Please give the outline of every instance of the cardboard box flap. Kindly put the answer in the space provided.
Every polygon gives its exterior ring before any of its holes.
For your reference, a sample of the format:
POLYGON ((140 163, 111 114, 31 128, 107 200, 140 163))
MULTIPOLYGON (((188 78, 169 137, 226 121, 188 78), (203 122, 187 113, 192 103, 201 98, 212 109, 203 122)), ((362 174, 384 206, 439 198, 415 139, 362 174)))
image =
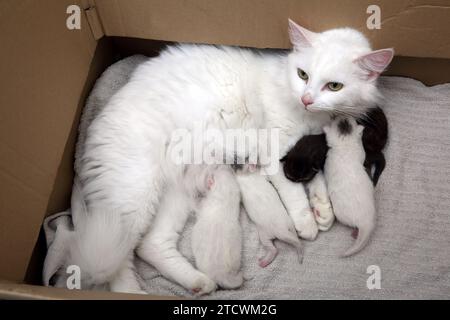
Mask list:
POLYGON ((374 48, 395 47, 397 55, 416 57, 450 58, 450 4, 448 0, 353 0, 340 1, 330 0, 307 1, 303 0, 229 0, 225 1, 193 0, 177 1, 155 0, 144 1, 138 0, 90 0, 95 2, 106 35, 170 41, 236 45, 263 48, 288 48, 287 21, 288 17, 314 31, 321 31, 337 27, 354 27, 365 33, 371 40, 374 48), (366 21, 373 13, 367 13, 370 5, 377 5, 380 9, 381 29, 368 30, 366 21))

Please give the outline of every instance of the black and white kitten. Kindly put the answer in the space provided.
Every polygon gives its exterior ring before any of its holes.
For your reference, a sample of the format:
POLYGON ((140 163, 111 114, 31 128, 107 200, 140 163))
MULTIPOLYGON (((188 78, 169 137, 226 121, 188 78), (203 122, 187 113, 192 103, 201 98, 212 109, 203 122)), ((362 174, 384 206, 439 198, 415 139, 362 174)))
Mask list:
MULTIPOLYGON (((288 179, 294 182, 301 182, 306 183, 312 180, 318 171, 323 170, 328 150, 325 134, 320 134, 316 135, 309 135, 302 137, 280 162, 284 163, 283 168, 285 174, 288 179)), ((358 124, 364 126, 362 138, 363 145, 366 156, 365 155, 364 167, 371 178, 375 186, 378 182, 379 178, 385 167, 386 162, 383 152, 388 136, 388 123, 385 115, 381 108, 377 107, 369 110, 365 117, 356 120, 358 124)), ((341 128, 345 131, 347 128, 341 128)))

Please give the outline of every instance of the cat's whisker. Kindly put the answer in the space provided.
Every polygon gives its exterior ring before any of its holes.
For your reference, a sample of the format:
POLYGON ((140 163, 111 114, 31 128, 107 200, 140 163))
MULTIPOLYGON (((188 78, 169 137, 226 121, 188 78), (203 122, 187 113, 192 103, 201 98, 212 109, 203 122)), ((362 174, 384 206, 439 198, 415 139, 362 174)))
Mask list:
POLYGON ((339 115, 346 116, 354 117, 358 115, 357 114, 353 112, 350 112, 346 110, 335 109, 325 104, 321 104, 323 105, 319 105, 318 107, 325 111, 329 112, 335 115, 339 115))

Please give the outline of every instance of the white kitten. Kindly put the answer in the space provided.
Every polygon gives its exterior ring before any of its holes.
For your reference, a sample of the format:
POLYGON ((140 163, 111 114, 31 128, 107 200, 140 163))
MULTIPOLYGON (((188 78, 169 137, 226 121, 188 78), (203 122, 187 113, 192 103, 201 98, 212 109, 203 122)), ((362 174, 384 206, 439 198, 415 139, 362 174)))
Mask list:
POLYGON ((329 148, 324 169, 325 176, 327 183, 329 195, 332 203, 335 216, 338 221, 353 228, 357 228, 358 232, 358 236, 355 242, 342 256, 349 256, 358 252, 366 245, 375 226, 376 213, 374 195, 374 188, 371 180, 364 167, 365 154, 361 138, 364 127, 357 124, 354 118, 337 118, 331 125, 324 127, 329 148))
POLYGON ((208 179, 208 190, 205 195, 201 200, 196 212, 196 222, 192 230, 192 248, 197 268, 206 274, 221 287, 229 289, 239 287, 243 281, 243 277, 240 271, 242 243, 241 229, 239 220, 240 208, 240 191, 233 172, 229 166, 221 166, 216 170, 214 170, 208 179))
POLYGON ((262 175, 251 175, 244 167, 244 170, 238 170, 236 177, 240 185, 242 197, 242 202, 251 221, 256 225, 260 241, 266 253, 259 260, 259 265, 264 268, 271 263, 275 258, 278 252, 277 248, 274 245, 273 240, 279 240, 288 243, 296 248, 300 263, 303 258, 303 247, 301 242, 297 236, 293 222, 283 205, 279 200, 279 197, 276 191, 271 185, 267 183, 266 177, 262 175))

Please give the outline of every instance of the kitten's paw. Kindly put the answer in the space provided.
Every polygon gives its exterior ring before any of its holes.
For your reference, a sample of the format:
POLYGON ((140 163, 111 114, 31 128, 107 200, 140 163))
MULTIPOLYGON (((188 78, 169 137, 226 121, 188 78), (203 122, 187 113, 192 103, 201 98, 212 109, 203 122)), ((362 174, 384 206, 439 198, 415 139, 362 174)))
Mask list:
POLYGON ((310 200, 310 202, 314 215, 314 217, 318 225, 318 229, 322 231, 326 231, 330 229, 334 222, 335 218, 331 204, 327 197, 326 199, 314 195, 310 200))
POLYGON ((199 296, 211 293, 217 289, 217 284, 205 275, 204 274, 200 274, 194 281, 190 289, 190 290, 194 295, 199 296))
POLYGON ((272 260, 263 259, 265 258, 260 258, 258 262, 258 265, 262 268, 264 268, 271 264, 271 262, 274 260, 270 261, 272 260))
POLYGON ((259 258, 259 263, 258 263, 261 268, 265 268, 266 267, 273 262, 278 253, 277 247, 273 246, 268 248, 267 247, 265 255, 259 258))
POLYGON ((294 222, 295 228, 299 237, 308 240, 313 240, 317 237, 318 231, 318 226, 314 218, 312 211, 308 208, 303 210, 300 214, 293 218, 294 222))

